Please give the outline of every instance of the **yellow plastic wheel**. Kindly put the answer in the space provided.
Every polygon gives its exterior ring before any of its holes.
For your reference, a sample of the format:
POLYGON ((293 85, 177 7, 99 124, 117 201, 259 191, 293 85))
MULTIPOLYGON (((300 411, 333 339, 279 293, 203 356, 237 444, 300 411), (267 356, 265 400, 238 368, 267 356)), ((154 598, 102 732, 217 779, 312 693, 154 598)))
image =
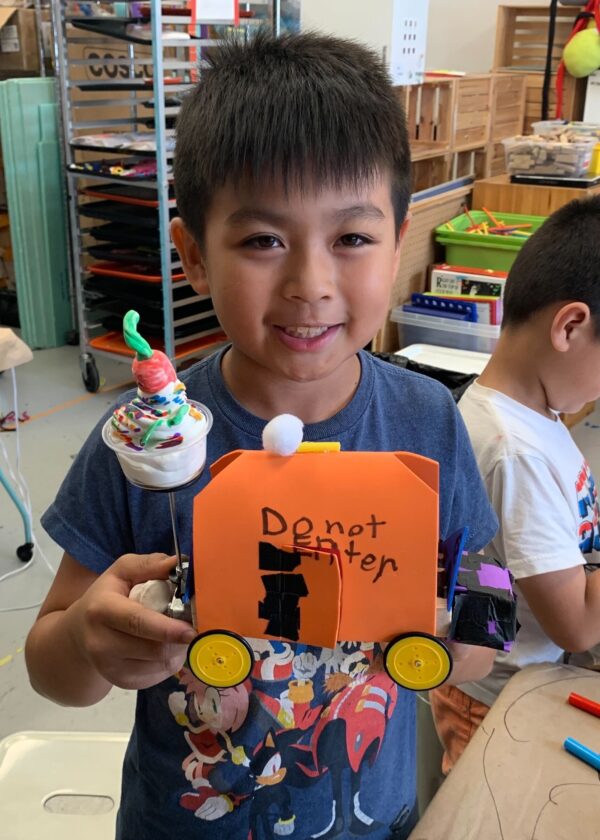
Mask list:
POLYGON ((207 685, 219 688, 227 688, 235 686, 241 683, 250 675, 254 659, 252 650, 247 642, 239 635, 223 630, 216 630, 204 633, 196 637, 191 643, 188 649, 188 666, 195 677, 207 685))
POLYGON ((404 688, 417 691, 433 689, 445 682, 452 670, 452 660, 450 652, 444 644, 437 638, 425 633, 402 634, 390 642, 385 652, 384 664, 387 673, 397 684, 404 688))

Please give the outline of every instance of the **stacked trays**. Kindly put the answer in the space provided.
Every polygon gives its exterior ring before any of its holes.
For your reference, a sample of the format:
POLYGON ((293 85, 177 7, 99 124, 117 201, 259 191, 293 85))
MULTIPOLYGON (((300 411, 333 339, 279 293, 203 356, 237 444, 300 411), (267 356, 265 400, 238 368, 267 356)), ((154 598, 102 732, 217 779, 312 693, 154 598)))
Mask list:
POLYGON ((90 17, 69 17, 73 5, 57 0, 53 17, 60 94, 69 203, 72 261, 80 340, 82 378, 88 391, 97 391, 100 381, 94 355, 109 354, 130 363, 131 353, 122 340, 121 317, 131 307, 139 311, 151 345, 163 350, 175 362, 212 351, 226 340, 208 297, 199 298, 186 280, 170 239, 169 223, 177 213, 173 192, 172 165, 174 150, 174 123, 184 95, 196 85, 198 62, 205 47, 214 45, 200 21, 194 21, 186 0, 154 0, 144 5, 105 1, 101 7, 90 4, 90 17))
MULTIPOLYGON (((86 239, 85 254, 89 256, 84 284, 84 295, 87 311, 95 311, 104 329, 120 333, 123 314, 134 307, 140 313, 147 335, 161 340, 164 320, 161 259, 158 220, 158 203, 152 190, 129 184, 109 184, 86 189, 78 206, 80 228, 86 239)), ((171 250, 170 257, 172 268, 172 298, 174 313, 174 336, 177 341, 187 341, 221 332, 210 297, 198 297, 187 283, 175 251, 171 250)), ((103 347, 105 342, 96 343, 92 340, 92 347, 103 347)), ((169 211, 170 219, 176 214, 173 206, 169 211)))

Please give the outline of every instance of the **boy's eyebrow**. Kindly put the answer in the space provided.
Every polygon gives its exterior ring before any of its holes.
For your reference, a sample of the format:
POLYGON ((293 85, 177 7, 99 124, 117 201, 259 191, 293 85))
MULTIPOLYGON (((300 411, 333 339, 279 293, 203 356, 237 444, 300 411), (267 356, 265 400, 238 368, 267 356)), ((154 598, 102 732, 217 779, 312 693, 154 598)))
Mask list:
POLYGON ((364 219, 383 220, 386 218, 384 212, 375 205, 369 202, 365 202, 338 210, 334 215, 335 221, 340 222, 350 221, 354 219, 364 219))
MULTIPOLYGON (((268 224, 278 225, 286 221, 286 216, 266 208, 252 207, 242 207, 231 214, 227 219, 227 223, 232 226, 240 226, 248 222, 262 222, 268 224)), ((369 202, 365 202, 342 208, 336 211, 331 215, 336 224, 359 219, 385 220, 385 213, 375 205, 369 202)))
POLYGON ((247 222, 261 222, 276 225, 281 224, 285 219, 284 215, 265 208, 253 207, 242 207, 231 214, 227 219, 227 223, 232 226, 240 226, 247 222))

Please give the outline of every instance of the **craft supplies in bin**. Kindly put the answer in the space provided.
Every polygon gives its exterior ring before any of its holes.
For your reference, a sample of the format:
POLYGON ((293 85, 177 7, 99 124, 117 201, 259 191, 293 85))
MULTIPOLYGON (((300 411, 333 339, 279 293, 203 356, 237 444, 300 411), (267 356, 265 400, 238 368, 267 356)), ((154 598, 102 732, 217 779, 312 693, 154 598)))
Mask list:
POLYGON ((561 131, 572 130, 579 134, 593 136, 600 139, 600 124, 577 121, 551 120, 534 121, 531 125, 532 134, 537 135, 553 135, 557 130, 561 131))
POLYGON ((591 164, 593 151, 598 140, 595 135, 578 134, 570 130, 558 135, 541 135, 519 136, 503 140, 507 170, 510 175, 548 176, 570 178, 582 178, 586 176, 591 164))
POLYGON ((418 314, 410 311, 404 311, 402 305, 393 309, 390 316, 391 321, 397 324, 399 346, 404 347, 413 344, 425 344, 443 346, 492 354, 500 334, 500 326, 466 321, 459 321, 433 315, 418 314))
POLYGON ((413 293, 410 301, 404 304, 404 311, 410 311, 420 314, 431 314, 437 317, 442 317, 460 321, 478 322, 476 303, 471 301, 452 299, 427 294, 413 293))
POLYGON ((500 324, 502 319, 502 300, 498 297, 476 297, 468 295, 436 295, 429 292, 424 293, 413 293, 409 301, 404 302, 403 308, 404 312, 413 312, 417 314, 433 315, 456 320, 492 324, 500 324))
POLYGON ((450 265, 504 272, 509 270, 523 244, 545 221, 545 217, 495 212, 492 217, 499 223, 495 228, 490 221, 492 213, 474 210, 456 217, 435 229, 436 241, 445 246, 445 262, 450 265), (501 233, 490 232, 501 228, 505 229, 501 233), (479 233, 471 229, 475 227, 479 227, 479 233))

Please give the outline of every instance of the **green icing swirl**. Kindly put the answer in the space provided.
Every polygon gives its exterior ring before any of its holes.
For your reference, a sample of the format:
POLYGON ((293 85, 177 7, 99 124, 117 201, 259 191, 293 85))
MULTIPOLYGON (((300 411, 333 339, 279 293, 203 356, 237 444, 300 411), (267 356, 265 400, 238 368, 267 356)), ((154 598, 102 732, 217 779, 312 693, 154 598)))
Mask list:
POLYGON ((178 425, 188 413, 190 408, 189 404, 183 404, 178 410, 174 416, 170 418, 160 418, 150 424, 141 439, 141 444, 145 447, 154 434, 155 430, 161 426, 166 425, 170 427, 178 425))
POLYGON ((153 350, 145 339, 141 336, 137 330, 137 326, 141 317, 138 312, 134 310, 129 310, 125 315, 123 319, 123 335, 126 343, 132 350, 136 351, 138 361, 151 358, 153 354, 153 350))

